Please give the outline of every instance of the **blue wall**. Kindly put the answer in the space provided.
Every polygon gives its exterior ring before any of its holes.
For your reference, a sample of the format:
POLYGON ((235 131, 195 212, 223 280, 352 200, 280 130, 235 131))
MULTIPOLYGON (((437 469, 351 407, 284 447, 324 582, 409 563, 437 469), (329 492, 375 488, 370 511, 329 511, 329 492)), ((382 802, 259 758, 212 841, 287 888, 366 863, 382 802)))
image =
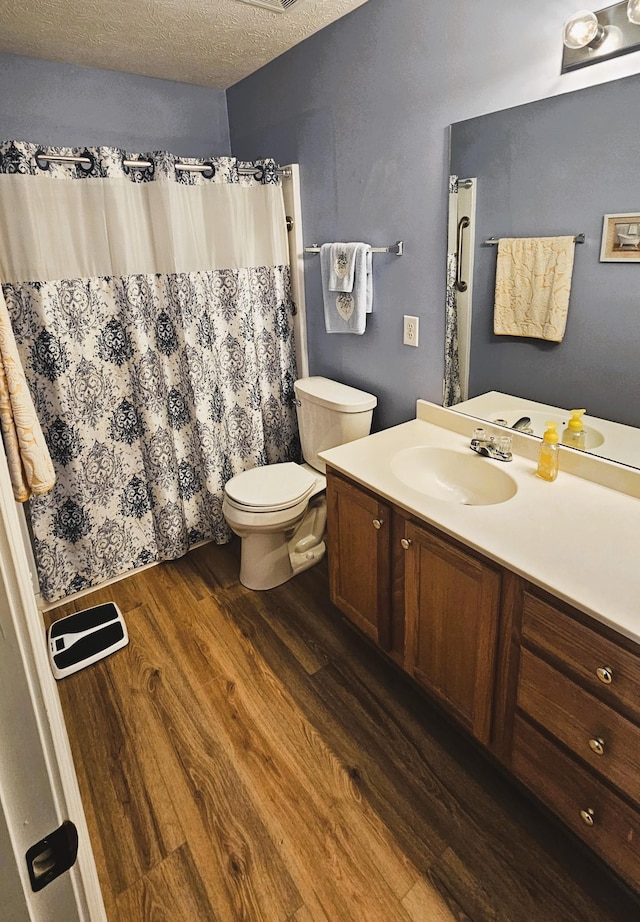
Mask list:
POLYGON ((168 150, 180 156, 230 155, 230 143, 225 91, 133 75, 5 54, 0 54, 0 138, 32 141, 43 145, 72 146, 112 146, 140 152, 168 150))
POLYGON ((575 8, 575 0, 549 0, 533 5, 504 0, 470 4, 407 0, 371 0, 226 91, 233 153, 249 160, 269 153, 282 162, 300 162, 305 243, 361 239, 380 246, 404 239, 405 257, 374 255, 374 312, 363 337, 328 335, 324 332, 318 256, 307 256, 306 286, 311 373, 329 375, 373 392, 380 398, 373 425, 378 429, 414 417, 417 396, 441 403, 442 390, 448 151, 448 124, 639 71, 639 53, 560 76, 562 22, 575 8), (420 316, 420 344, 418 349, 402 345, 402 314, 420 316))
POLYGON ((310 372, 327 375, 377 394, 379 405, 374 417, 375 429, 414 417, 416 397, 428 395, 440 402, 442 390, 443 290, 429 279, 443 279, 446 247, 444 199, 434 194, 436 213, 427 215, 427 189, 442 190, 446 175, 444 121, 438 136, 434 137, 426 120, 412 118, 407 124, 407 112, 419 110, 424 105, 425 88, 413 63, 420 52, 413 41, 399 57, 395 5, 371 2, 297 46, 260 71, 227 91, 233 154, 243 159, 268 151, 280 161, 300 163, 305 243, 359 239, 380 247, 404 239, 405 256, 373 255, 374 308, 363 336, 325 334, 318 256, 307 255, 305 269, 310 372), (402 345, 402 315, 406 313, 421 317, 420 341, 436 348, 413 348, 402 345))

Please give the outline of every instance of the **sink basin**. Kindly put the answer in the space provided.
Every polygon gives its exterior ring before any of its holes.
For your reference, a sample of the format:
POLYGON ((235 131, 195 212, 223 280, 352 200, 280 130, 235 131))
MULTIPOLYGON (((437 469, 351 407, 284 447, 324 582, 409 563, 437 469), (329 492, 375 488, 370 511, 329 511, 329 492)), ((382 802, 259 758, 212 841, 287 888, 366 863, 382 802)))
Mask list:
POLYGON ((400 451, 392 458, 391 469, 394 475, 406 485, 423 494, 442 501, 467 505, 488 505, 502 503, 512 498, 517 493, 517 484, 509 474, 500 467, 503 462, 486 459, 472 452, 466 453, 449 449, 425 446, 417 446, 400 451))

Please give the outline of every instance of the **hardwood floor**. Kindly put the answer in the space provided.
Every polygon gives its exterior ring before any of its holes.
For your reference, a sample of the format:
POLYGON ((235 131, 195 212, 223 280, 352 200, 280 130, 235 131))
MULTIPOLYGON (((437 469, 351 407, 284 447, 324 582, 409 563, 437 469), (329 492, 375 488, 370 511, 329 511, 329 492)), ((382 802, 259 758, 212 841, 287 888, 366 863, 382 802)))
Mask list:
POLYGON ((113 598, 124 613, 131 643, 116 654, 58 684, 110 922, 447 922, 548 922, 629 922, 640 918, 640 905, 586 850, 508 782, 474 745, 449 725, 400 672, 357 635, 330 603, 324 562, 269 593, 249 592, 238 583, 237 548, 209 545, 175 562, 162 564, 48 614, 50 620, 113 598))

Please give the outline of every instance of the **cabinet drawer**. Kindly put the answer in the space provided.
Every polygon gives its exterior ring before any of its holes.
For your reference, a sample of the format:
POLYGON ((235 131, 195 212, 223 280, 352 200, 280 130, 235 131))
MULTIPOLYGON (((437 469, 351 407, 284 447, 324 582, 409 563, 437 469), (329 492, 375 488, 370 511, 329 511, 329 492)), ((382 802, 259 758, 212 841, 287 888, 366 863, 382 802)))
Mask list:
POLYGON ((514 730, 513 771, 539 799, 554 811, 566 824, 616 871, 637 889, 640 882, 640 814, 622 800, 586 768, 580 766, 520 717, 516 717, 514 730), (588 825, 585 818, 593 824, 588 825))
POLYGON ((528 592, 524 592, 522 636, 525 643, 533 644, 564 664, 595 694, 614 706, 619 707, 634 719, 640 722, 640 655, 628 650, 528 592))
POLYGON ((574 683, 524 647, 521 658, 517 703, 518 707, 591 766, 596 771, 640 805, 640 728, 574 683))

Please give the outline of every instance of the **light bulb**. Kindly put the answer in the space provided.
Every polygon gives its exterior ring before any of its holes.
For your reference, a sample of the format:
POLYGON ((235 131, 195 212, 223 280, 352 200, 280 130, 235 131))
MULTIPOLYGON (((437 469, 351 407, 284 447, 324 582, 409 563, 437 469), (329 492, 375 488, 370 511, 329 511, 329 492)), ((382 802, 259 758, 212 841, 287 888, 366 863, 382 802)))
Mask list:
POLYGON ((640 0, 628 0, 627 9, 627 15, 629 22, 636 24, 640 24, 640 0))
MULTIPOLYGON (((605 29, 599 24, 595 13, 587 10, 579 10, 566 20, 563 27, 563 41, 566 47, 573 49, 579 49, 587 46, 596 47, 604 39, 605 29)), ((640 0, 629 0, 636 3, 640 7, 640 0)))

